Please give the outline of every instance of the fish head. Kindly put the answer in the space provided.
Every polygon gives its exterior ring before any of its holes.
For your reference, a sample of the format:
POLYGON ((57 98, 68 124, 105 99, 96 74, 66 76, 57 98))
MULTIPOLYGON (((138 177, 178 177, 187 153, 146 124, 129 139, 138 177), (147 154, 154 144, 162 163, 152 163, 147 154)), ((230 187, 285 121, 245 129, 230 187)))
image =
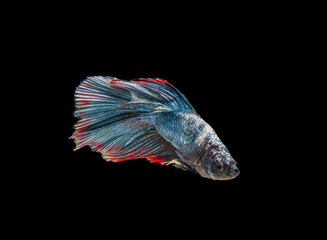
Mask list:
POLYGON ((232 157, 226 148, 227 147, 221 148, 214 148, 207 151, 198 162, 196 170, 201 176, 215 180, 229 180, 234 178, 238 176, 240 172, 237 166, 237 163, 232 157))

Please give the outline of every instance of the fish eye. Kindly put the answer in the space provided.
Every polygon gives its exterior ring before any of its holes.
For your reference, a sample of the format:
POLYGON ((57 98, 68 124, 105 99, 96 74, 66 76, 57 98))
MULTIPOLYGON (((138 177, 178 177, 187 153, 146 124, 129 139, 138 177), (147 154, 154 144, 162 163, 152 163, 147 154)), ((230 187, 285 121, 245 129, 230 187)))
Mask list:
POLYGON ((217 171, 222 171, 223 170, 223 166, 219 165, 215 165, 217 166, 215 167, 217 171))

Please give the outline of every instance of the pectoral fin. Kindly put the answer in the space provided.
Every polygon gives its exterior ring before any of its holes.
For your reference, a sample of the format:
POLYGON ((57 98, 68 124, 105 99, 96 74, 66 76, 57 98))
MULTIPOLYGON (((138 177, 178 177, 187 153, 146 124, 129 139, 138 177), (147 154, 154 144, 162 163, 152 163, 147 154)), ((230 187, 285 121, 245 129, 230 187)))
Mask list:
POLYGON ((196 170, 186 163, 180 160, 175 159, 171 161, 166 165, 173 164, 174 166, 174 167, 187 171, 188 171, 198 174, 198 172, 196 170))

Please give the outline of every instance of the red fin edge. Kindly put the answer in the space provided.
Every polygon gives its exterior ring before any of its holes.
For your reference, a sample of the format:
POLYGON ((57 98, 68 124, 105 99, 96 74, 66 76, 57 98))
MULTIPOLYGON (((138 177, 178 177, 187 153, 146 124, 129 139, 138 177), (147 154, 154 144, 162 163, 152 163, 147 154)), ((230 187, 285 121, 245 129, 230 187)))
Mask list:
POLYGON ((133 82, 135 81, 138 82, 138 81, 143 82, 154 82, 169 85, 167 86, 173 87, 173 85, 166 81, 167 80, 156 78, 155 79, 149 78, 137 78, 139 79, 134 79, 133 82))
POLYGON ((160 163, 161 165, 165 165, 169 163, 165 161, 164 158, 165 157, 148 157, 147 159, 152 163, 160 163))

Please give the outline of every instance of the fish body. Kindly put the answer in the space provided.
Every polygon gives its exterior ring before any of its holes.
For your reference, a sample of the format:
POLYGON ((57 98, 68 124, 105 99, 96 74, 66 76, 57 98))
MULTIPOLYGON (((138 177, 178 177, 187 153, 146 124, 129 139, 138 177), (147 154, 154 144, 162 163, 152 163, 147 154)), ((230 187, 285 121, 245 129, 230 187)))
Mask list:
POLYGON ((176 167, 199 174, 203 177, 215 180, 226 180, 234 178, 239 174, 236 161, 232 157, 211 126, 199 116, 183 94, 165 80, 159 79, 146 79, 142 78, 128 81, 110 77, 89 77, 78 86, 75 93, 76 108, 75 115, 80 119, 75 125, 75 131, 72 137, 77 145, 76 149, 89 145, 95 151, 102 153, 103 158, 109 161, 116 162, 141 158, 146 158, 150 161, 166 165, 172 164, 176 167))

